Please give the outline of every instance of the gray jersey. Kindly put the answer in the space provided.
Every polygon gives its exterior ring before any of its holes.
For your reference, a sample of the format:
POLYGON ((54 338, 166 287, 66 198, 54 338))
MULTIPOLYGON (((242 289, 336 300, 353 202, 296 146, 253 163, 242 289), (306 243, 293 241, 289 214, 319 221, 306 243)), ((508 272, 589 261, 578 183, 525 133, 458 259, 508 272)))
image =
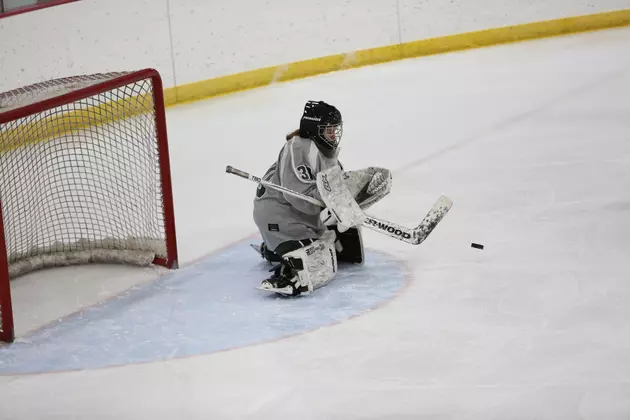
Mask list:
MULTIPOLYGON (((270 188, 259 186, 254 203, 253 217, 267 247, 271 250, 275 250, 278 245, 286 241, 319 238, 327 229, 318 216, 323 208, 298 198, 270 188)), ((265 174, 263 179, 292 190, 315 198, 322 201, 316 185, 316 176, 318 172, 332 167, 339 164, 336 157, 328 158, 321 154, 313 141, 296 136, 286 142, 276 161, 265 174)))

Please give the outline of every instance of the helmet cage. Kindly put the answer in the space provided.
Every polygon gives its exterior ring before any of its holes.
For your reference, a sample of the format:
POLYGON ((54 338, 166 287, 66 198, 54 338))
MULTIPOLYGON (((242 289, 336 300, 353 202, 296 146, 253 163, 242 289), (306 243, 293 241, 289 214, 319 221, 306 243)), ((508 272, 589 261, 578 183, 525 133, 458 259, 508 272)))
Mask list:
POLYGON ((343 123, 340 123, 334 124, 323 124, 317 125, 318 129, 318 136, 327 146, 333 150, 337 148, 341 140, 343 132, 343 123))

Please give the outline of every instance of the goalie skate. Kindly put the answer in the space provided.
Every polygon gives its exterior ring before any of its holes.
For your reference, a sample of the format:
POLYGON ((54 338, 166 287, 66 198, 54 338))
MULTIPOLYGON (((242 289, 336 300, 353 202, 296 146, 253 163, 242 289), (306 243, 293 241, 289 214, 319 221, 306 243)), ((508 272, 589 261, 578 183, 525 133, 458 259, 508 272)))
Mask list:
MULTIPOLYGON (((284 296, 295 296, 295 289, 290 285, 283 287, 276 287, 270 280, 265 280, 255 289, 267 292, 274 293, 284 296)), ((306 291, 301 293, 301 295, 305 295, 309 293, 306 291)))
POLYGON ((259 286, 256 289, 267 292, 275 293, 285 296, 296 296, 309 293, 309 290, 307 286, 301 284, 290 268, 295 265, 295 260, 291 259, 286 261, 268 271, 273 272, 273 274, 270 278, 263 280, 259 286))

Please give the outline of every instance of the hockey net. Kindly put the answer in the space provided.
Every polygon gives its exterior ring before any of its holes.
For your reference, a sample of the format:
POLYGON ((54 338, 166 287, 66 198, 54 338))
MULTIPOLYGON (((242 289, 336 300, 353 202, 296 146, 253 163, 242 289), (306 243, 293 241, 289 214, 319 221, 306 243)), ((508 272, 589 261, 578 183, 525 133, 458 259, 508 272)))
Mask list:
POLYGON ((157 264, 172 268, 177 267, 177 255, 164 105, 161 78, 155 70, 149 69, 135 72, 110 73, 64 78, 36 84, 0 94, 0 341, 13 340, 9 280, 31 271, 47 267, 100 262, 142 265, 157 264))

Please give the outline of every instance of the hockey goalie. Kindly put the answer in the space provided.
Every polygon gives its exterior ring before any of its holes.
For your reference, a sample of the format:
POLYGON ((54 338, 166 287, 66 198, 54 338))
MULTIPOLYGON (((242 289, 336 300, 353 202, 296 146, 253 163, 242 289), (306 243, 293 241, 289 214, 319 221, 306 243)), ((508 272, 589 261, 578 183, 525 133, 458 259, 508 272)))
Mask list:
POLYGON ((363 211, 379 201, 390 192, 392 180, 390 171, 384 168, 370 167, 355 171, 345 171, 338 160, 339 148, 343 126, 341 114, 336 107, 321 101, 308 101, 305 105, 298 129, 288 135, 275 163, 266 172, 263 179, 326 203, 324 208, 299 198, 259 184, 254 201, 253 217, 263 239, 260 249, 262 257, 276 265, 271 276, 260 283, 260 289, 291 296, 307 294, 329 283, 337 274, 338 262, 363 263, 364 256, 360 225, 366 220, 363 211))

